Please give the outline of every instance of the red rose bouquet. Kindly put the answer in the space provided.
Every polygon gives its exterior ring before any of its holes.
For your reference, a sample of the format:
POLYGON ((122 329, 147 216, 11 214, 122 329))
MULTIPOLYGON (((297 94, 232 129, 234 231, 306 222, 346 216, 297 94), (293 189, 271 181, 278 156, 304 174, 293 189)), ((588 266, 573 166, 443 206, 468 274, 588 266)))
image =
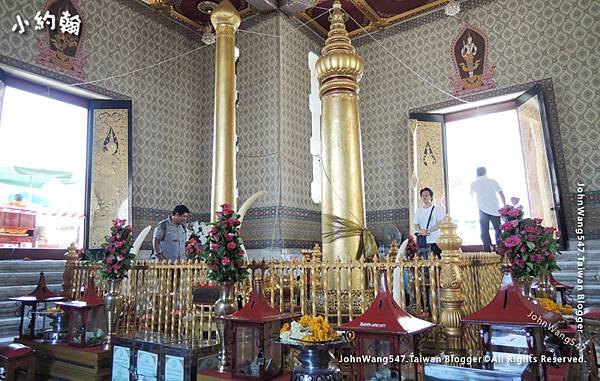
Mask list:
POLYGON ((87 251, 83 249, 76 250, 80 260, 84 260, 90 263, 99 263, 101 267, 100 274, 104 279, 121 279, 127 277, 127 273, 135 256, 130 251, 132 247, 133 228, 126 224, 126 220, 119 219, 115 219, 110 231, 110 235, 105 236, 105 241, 101 246, 100 250, 87 251))
POLYGON ((541 218, 523 218, 523 211, 521 206, 516 207, 507 205, 499 210, 503 219, 501 239, 498 248, 498 254, 507 254, 513 265, 513 275, 517 278, 532 276, 546 275, 560 269, 556 262, 556 256, 559 255, 557 239, 560 233, 553 227, 543 227, 541 218))
POLYGON ((188 239, 185 244, 185 256, 189 259, 193 260, 199 258, 201 255, 203 247, 201 243, 200 238, 193 232, 188 239))
POLYGON ((127 272, 131 267, 131 263, 135 256, 130 253, 132 246, 133 231, 132 227, 126 224, 126 220, 115 219, 111 228, 111 234, 105 237, 105 242, 101 245, 104 252, 104 257, 102 262, 103 266, 101 273, 104 279, 121 279, 127 277, 127 272))
POLYGON ((212 280, 220 282, 233 281, 238 282, 244 280, 248 275, 245 264, 244 251, 241 246, 243 245, 243 241, 239 234, 240 216, 227 204, 222 204, 221 211, 217 212, 217 221, 212 223, 200 257, 207 263, 209 270, 208 277, 212 280))

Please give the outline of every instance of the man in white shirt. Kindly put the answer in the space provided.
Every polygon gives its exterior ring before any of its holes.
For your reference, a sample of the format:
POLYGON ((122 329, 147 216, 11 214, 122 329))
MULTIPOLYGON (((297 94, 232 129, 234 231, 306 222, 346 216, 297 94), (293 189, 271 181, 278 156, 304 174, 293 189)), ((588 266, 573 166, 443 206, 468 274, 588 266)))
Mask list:
POLYGON ((476 194, 477 201, 479 209, 481 236, 485 252, 491 252, 491 240, 489 232, 489 223, 491 222, 495 232, 495 241, 497 246, 499 241, 501 232, 500 227, 500 217, 498 201, 496 194, 497 192, 500 196, 503 205, 507 204, 502 189, 496 180, 486 177, 486 167, 480 167, 476 169, 477 174, 477 178, 470 186, 471 195, 476 194))
POLYGON ((433 192, 430 188, 426 187, 420 190, 420 195, 423 202, 423 206, 417 208, 413 221, 413 226, 417 233, 417 236, 425 236, 426 238, 427 247, 420 247, 419 252, 424 259, 427 259, 430 251, 440 253, 436 243, 441 234, 439 224, 442 222, 444 215, 442 208, 432 203, 433 196, 433 192))

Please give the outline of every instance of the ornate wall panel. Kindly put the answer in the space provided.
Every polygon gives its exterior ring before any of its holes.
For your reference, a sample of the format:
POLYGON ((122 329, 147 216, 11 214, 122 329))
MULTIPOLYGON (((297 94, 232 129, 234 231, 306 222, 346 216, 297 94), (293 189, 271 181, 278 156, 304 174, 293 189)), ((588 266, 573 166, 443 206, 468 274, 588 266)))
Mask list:
POLYGON ((409 151, 409 197, 410 202, 409 209, 409 224, 412 226, 411 222, 415 214, 417 208, 422 204, 419 192, 419 190, 428 187, 433 191, 433 202, 445 208, 446 207, 444 159, 442 129, 441 123, 435 122, 422 121, 411 119, 410 124, 408 137, 409 151))
MULTIPOLYGON (((281 34, 281 99, 282 197, 281 230, 283 247, 312 247, 314 243, 321 241, 321 226, 320 205, 313 202, 311 198, 312 164, 312 157, 310 153, 310 140, 312 133, 312 116, 310 111, 309 96, 311 89, 308 53, 313 52, 320 55, 324 42, 309 30, 301 26, 300 21, 280 15, 281 34)), ((321 181, 328 181, 324 177, 321 181)))
MULTIPOLYGON (((277 205, 279 198, 279 182, 278 155, 280 115, 279 110, 280 87, 279 68, 279 39, 268 35, 279 35, 279 23, 276 13, 265 16, 257 16, 243 23, 239 29, 247 29, 256 33, 238 32, 236 44, 240 51, 240 56, 237 68, 237 83, 239 94, 237 113, 238 153, 237 159, 238 205, 242 204, 246 199, 256 192, 263 190, 269 194, 260 198, 253 207, 260 207, 277 205)), ((213 95, 214 84, 205 90, 213 95)))
POLYGON ((112 220, 116 218, 130 220, 131 213, 129 160, 130 156, 129 146, 130 134, 129 122, 131 109, 94 108, 92 112, 91 142, 91 168, 89 212, 89 225, 88 246, 91 250, 100 248, 105 236, 112 226, 112 220))

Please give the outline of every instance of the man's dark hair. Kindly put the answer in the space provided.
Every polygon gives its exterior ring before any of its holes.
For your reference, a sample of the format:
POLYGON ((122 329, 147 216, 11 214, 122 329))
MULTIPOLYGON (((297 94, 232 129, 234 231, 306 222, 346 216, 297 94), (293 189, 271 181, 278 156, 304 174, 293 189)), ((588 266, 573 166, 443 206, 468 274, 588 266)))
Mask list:
POLYGON ((476 170, 477 175, 478 177, 486 175, 486 168, 484 167, 478 167, 476 170))
POLYGON ((20 194, 15 194, 14 196, 14 200, 17 201, 21 201, 23 200, 23 196, 20 194))
POLYGON ((182 215, 186 213, 190 213, 190 210, 184 205, 178 205, 176 206, 175 206, 171 213, 173 216, 178 215, 176 214, 182 215))
POLYGON ((422 193, 426 191, 428 191, 431 197, 433 197, 433 191, 428 187, 426 187, 421 189, 419 194, 420 194, 421 197, 422 195, 422 193))

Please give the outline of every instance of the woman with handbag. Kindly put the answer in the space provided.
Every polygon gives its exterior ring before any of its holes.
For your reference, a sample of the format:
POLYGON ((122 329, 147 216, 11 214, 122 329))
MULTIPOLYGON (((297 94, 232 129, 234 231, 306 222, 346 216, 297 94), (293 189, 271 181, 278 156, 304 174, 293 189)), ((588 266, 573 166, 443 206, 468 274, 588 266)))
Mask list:
POLYGON ((419 253, 422 258, 427 259, 431 251, 439 258, 441 250, 436 243, 441 234, 439 229, 439 225, 442 221, 444 214, 442 208, 432 203, 433 196, 433 192, 430 188, 426 187, 420 190, 420 195, 424 206, 417 208, 413 221, 417 244, 419 248, 419 253))

